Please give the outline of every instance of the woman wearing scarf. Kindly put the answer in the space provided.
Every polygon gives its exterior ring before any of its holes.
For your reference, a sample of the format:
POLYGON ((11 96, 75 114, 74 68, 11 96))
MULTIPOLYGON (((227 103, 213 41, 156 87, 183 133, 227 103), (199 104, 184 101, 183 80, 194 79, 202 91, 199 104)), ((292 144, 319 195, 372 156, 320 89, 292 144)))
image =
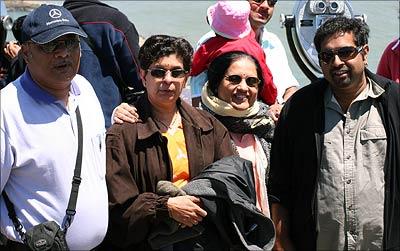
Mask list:
POLYGON ((238 154, 242 157, 252 162, 255 180, 257 197, 257 206, 266 216, 270 216, 267 197, 266 184, 268 173, 270 143, 272 140, 274 124, 268 113, 268 106, 256 100, 259 92, 262 88, 263 81, 261 68, 257 60, 252 56, 240 51, 232 51, 221 55, 214 59, 209 66, 208 73, 208 83, 205 84, 202 90, 201 101, 202 108, 208 111, 212 114, 227 127, 232 141, 238 154))

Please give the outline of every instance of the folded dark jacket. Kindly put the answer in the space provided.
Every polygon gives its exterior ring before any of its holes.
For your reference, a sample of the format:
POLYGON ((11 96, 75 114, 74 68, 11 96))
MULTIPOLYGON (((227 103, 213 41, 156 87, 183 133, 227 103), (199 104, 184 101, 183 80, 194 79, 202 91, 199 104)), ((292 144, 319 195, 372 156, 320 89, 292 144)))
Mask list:
MULTIPOLYGON (((251 162, 243 159, 237 156, 230 156, 222 159, 210 165, 184 187, 183 190, 188 194, 201 198, 205 209, 208 214, 206 218, 207 222, 212 222, 216 228, 219 236, 217 238, 224 246, 224 248, 236 250, 268 250, 272 249, 275 239, 275 231, 272 221, 258 210, 256 206, 256 195, 254 185, 254 179, 251 162)), ((183 240, 195 237, 200 238, 204 230, 202 223, 192 228, 178 228, 176 232, 170 227, 161 226, 153 231, 149 240, 153 248, 158 248, 167 246, 183 240)))

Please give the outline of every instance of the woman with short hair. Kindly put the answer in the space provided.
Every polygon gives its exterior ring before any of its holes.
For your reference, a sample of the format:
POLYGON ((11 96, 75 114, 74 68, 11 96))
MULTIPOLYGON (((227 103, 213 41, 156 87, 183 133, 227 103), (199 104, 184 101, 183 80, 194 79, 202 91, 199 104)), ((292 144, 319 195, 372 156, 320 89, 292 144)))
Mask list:
POLYGON ((107 178, 110 206, 110 216, 108 236, 106 241, 114 248, 126 248, 132 250, 147 250, 151 248, 147 240, 153 228, 170 217, 184 227, 191 227, 197 225, 207 214, 197 197, 187 195, 174 197, 168 196, 161 196, 156 192, 157 183, 162 180, 172 181, 177 187, 181 187, 198 174, 208 165, 226 156, 234 154, 230 141, 229 134, 223 125, 206 111, 201 111, 192 107, 179 98, 182 90, 185 86, 191 64, 193 49, 185 39, 162 35, 156 35, 148 38, 139 51, 140 72, 146 91, 135 104, 139 118, 139 122, 133 123, 114 124, 107 133, 107 178))

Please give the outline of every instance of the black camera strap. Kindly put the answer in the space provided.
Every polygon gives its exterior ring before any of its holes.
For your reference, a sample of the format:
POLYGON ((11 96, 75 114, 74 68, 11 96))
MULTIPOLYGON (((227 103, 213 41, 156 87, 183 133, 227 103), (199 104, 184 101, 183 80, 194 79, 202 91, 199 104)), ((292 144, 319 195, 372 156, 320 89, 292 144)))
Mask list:
MULTIPOLYGON (((71 224, 73 220, 73 218, 76 213, 76 206, 79 188, 81 181, 81 167, 82 163, 83 131, 82 122, 80 113, 79 106, 75 110, 77 122, 78 138, 78 149, 75 166, 74 173, 69 201, 67 206, 65 219, 62 227, 65 233, 71 224)), ((21 223, 18 219, 15 210, 14 206, 7 195, 5 191, 3 190, 2 194, 8 211, 8 215, 12 221, 14 225, 15 229, 19 234, 23 242, 25 242, 25 233, 22 231, 23 227, 21 223)))
POLYGON ((15 211, 14 206, 8 197, 4 190, 3 189, 2 195, 4 199, 8 211, 8 215, 12 221, 14 225, 15 230, 17 231, 20 236, 22 241, 25 242, 25 233, 22 231, 23 227, 21 223, 18 219, 15 211))
POLYGON ((65 233, 73 221, 73 218, 76 213, 76 206, 79 188, 81 181, 81 176, 82 154, 83 148, 82 150, 83 142, 83 130, 79 106, 76 109, 76 114, 78 133, 78 149, 73 179, 72 180, 72 184, 70 196, 68 204, 66 211, 66 217, 63 223, 63 227, 65 233))

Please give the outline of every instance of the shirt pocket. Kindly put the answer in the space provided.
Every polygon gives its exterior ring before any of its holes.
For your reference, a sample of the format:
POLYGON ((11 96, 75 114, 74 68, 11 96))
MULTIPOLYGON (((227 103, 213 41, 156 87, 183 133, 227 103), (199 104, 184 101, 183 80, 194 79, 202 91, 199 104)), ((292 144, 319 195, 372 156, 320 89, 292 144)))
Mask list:
POLYGON ((363 159, 364 165, 375 166, 383 169, 383 165, 385 158, 386 153, 387 139, 386 132, 383 126, 372 126, 368 127, 360 129, 360 140, 362 148, 363 159))
POLYGON ((369 141, 386 140, 386 134, 385 130, 383 126, 371 126, 360 130, 360 135, 361 143, 365 143, 365 142, 369 141))
POLYGON ((94 165, 95 165, 95 170, 101 179, 105 178, 106 169, 105 154, 106 156, 105 149, 105 132, 101 132, 91 137, 90 141, 91 145, 92 156, 94 165))

